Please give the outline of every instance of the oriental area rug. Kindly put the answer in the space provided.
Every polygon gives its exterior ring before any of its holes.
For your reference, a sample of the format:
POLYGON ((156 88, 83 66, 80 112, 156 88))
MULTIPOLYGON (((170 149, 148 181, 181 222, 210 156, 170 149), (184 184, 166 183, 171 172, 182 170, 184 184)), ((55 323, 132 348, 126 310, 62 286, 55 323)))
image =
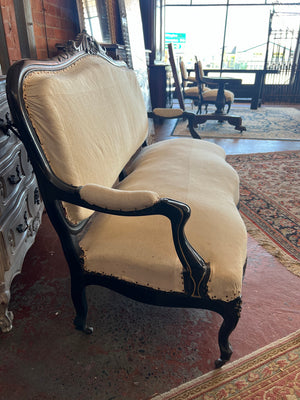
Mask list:
MULTIPOLYGON (((246 131, 240 132, 235 130, 234 127, 227 122, 219 123, 216 121, 208 121, 198 126, 196 130, 202 138, 233 138, 275 140, 289 140, 300 141, 300 110, 290 107, 269 107, 263 106, 256 110, 251 110, 249 106, 244 106, 238 105, 231 108, 230 114, 242 117, 242 124, 246 127, 246 131)), ((171 136, 190 136, 186 121, 179 120, 171 136)))
POLYGON ((300 330, 269 345, 241 359, 227 365, 218 370, 212 371, 200 377, 169 392, 155 397, 151 400, 212 400, 219 399, 252 400, 259 400, 263 399, 270 400, 296 400, 300 398, 300 330))
POLYGON ((287 151, 283 152, 263 153, 240 155, 227 155, 227 161, 233 166, 240 176, 240 212, 246 224, 248 232, 261 245, 291 271, 296 275, 300 276, 300 151, 287 151))

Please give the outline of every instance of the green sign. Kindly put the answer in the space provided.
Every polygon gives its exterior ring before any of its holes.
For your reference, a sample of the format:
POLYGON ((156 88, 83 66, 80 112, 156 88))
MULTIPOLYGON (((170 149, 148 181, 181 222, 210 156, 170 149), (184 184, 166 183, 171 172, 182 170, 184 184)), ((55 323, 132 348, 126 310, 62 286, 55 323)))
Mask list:
POLYGON ((168 43, 173 43, 174 49, 177 50, 181 49, 186 42, 186 33, 165 33, 165 42, 166 48, 168 43))

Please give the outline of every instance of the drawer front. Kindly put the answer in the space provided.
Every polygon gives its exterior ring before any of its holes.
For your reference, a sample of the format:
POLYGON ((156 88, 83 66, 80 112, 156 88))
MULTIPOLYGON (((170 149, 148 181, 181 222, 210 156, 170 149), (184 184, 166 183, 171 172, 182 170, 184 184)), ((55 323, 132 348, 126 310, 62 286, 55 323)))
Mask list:
POLYGON ((14 264, 15 259, 17 259, 20 252, 24 253, 23 248, 27 247, 27 242, 32 240, 36 234, 40 225, 43 208, 43 204, 39 198, 39 202, 36 201, 37 197, 36 190, 38 190, 35 175, 26 187, 26 190, 19 195, 10 214, 0 228, 0 233, 2 237, 2 244, 5 248, 6 261, 4 264, 4 269, 7 270, 14 264))
MULTIPOLYGON (((3 129, 0 128, 0 158, 2 158, 8 151, 16 146, 20 141, 15 134, 10 131, 9 130, 6 134, 3 129)), ((0 116, 0 123, 2 118, 2 120, 3 120, 2 116, 1 118, 0 116)))
POLYGON ((14 147, 18 143, 20 142, 16 135, 10 130, 7 130, 7 122, 11 120, 8 103, 7 102, 5 89, 5 85, 1 85, 4 87, 0 87, 0 158, 10 149, 14 147))
POLYGON ((22 188, 25 187, 25 181, 32 178, 32 167, 30 163, 25 149, 22 143, 19 142, 12 151, 0 159, 0 218, 5 212, 5 211, 13 201, 13 199, 22 188))
POLYGON ((30 188, 28 192, 27 203, 29 215, 34 218, 34 216, 38 213, 41 208, 42 204, 42 201, 36 179, 34 179, 34 181, 30 188))

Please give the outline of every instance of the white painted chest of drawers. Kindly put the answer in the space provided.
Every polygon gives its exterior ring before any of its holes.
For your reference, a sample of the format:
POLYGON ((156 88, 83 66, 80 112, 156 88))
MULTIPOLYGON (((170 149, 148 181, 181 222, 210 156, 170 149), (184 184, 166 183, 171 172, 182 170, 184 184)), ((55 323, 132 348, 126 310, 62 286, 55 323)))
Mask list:
POLYGON ((34 174, 25 149, 22 143, 18 138, 8 127, 10 117, 5 90, 5 77, 0 77, 0 189, 0 331, 5 332, 11 330, 12 326, 13 313, 8 308, 10 297, 10 287, 13 279, 21 270, 24 259, 27 252, 33 243, 40 224, 43 210, 43 204, 40 196, 36 178, 34 174))

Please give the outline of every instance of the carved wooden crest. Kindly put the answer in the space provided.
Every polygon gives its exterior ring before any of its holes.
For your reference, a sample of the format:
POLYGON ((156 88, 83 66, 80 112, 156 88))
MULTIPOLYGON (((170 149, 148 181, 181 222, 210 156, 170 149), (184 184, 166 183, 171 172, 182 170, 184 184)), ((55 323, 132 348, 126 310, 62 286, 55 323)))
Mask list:
POLYGON ((90 54, 106 54, 106 51, 101 47, 97 41, 84 30, 76 36, 75 40, 70 40, 65 43, 57 43, 56 47, 59 52, 58 58, 61 55, 64 59, 66 54, 73 54, 77 52, 84 51, 90 54))

